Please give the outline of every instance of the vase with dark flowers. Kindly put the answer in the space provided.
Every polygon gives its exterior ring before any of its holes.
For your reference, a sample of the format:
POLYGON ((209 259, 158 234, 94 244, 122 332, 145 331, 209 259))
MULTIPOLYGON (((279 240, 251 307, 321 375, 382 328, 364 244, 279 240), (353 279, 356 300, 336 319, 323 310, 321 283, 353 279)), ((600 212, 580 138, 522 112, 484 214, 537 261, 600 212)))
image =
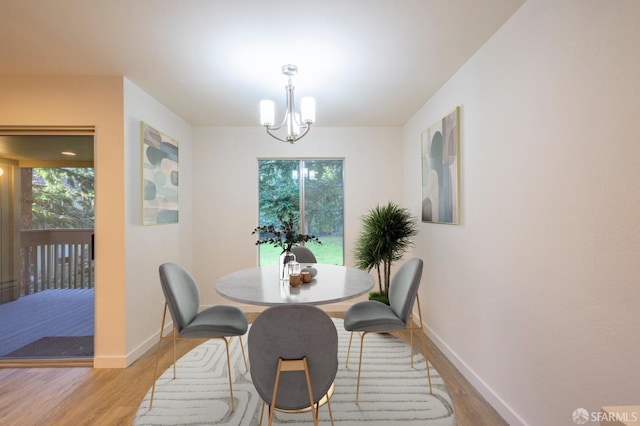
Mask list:
POLYGON ((315 236, 300 233, 298 221, 292 214, 286 215, 278 215, 279 224, 275 225, 271 224, 256 227, 253 231, 251 235, 258 234, 258 239, 255 244, 257 245, 268 244, 282 249, 279 260, 279 275, 280 279, 287 279, 287 263, 291 261, 295 260, 295 256, 291 251, 292 247, 308 242, 314 242, 321 244, 320 240, 315 236))

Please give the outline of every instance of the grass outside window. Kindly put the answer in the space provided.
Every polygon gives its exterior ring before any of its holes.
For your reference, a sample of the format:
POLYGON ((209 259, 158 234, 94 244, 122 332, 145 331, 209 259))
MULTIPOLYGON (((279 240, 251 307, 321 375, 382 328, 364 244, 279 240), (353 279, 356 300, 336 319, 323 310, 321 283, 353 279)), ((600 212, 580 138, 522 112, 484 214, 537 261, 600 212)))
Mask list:
MULTIPOLYGON (((311 243, 304 244, 315 254, 318 263, 344 265, 344 260, 342 241, 342 237, 323 236, 319 238, 323 244, 311 243)), ((260 263, 261 266, 268 265, 277 265, 279 257, 282 251, 280 248, 269 245, 259 245, 260 263)))

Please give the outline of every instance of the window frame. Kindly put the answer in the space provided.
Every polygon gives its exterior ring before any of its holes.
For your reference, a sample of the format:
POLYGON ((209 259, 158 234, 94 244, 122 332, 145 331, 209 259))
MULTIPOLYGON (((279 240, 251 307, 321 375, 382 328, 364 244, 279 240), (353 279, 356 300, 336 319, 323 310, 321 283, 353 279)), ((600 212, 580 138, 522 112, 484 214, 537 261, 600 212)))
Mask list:
MULTIPOLYGON (((305 225, 305 205, 304 201, 305 191, 305 179, 302 172, 305 161, 340 161, 342 164, 342 174, 341 178, 342 184, 342 200, 341 204, 342 220, 342 258, 341 265, 345 265, 345 174, 345 157, 279 157, 257 157, 256 167, 257 173, 257 218, 256 223, 260 223, 260 161, 298 161, 298 185, 299 193, 298 197, 299 203, 299 232, 303 233, 308 232, 304 229, 305 225)), ((260 246, 257 246, 258 252, 258 265, 260 265, 260 246)))

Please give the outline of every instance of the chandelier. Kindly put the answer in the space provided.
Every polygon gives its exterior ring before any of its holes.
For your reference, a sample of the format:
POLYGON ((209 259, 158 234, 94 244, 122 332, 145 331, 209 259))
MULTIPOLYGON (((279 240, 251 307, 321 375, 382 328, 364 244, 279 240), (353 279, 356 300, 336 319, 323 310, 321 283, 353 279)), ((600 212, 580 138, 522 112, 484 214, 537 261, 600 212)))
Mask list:
POLYGON ((269 135, 283 142, 293 143, 305 136, 309 132, 311 125, 315 120, 315 100, 311 97, 303 97, 301 100, 301 108, 300 113, 295 112, 294 105, 294 88, 291 77, 297 73, 298 69, 296 65, 290 64, 286 64, 282 66, 282 73, 288 77, 288 83, 285 87, 286 95, 286 106, 284 118, 278 126, 274 125, 275 121, 275 111, 274 102, 269 100, 262 100, 260 103, 260 120, 269 135), (283 132, 279 132, 285 137, 279 137, 275 132, 286 127, 286 137, 283 132))

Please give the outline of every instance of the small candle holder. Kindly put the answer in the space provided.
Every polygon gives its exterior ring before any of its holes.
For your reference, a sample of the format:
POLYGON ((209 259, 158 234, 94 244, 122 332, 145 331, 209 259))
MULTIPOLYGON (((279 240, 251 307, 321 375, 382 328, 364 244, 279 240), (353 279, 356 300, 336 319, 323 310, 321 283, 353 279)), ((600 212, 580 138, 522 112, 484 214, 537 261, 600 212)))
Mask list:
POLYGON ((299 263, 295 261, 292 261, 288 263, 289 280, 290 284, 290 285, 295 287, 296 286, 300 285, 302 279, 301 274, 301 267, 299 263))

